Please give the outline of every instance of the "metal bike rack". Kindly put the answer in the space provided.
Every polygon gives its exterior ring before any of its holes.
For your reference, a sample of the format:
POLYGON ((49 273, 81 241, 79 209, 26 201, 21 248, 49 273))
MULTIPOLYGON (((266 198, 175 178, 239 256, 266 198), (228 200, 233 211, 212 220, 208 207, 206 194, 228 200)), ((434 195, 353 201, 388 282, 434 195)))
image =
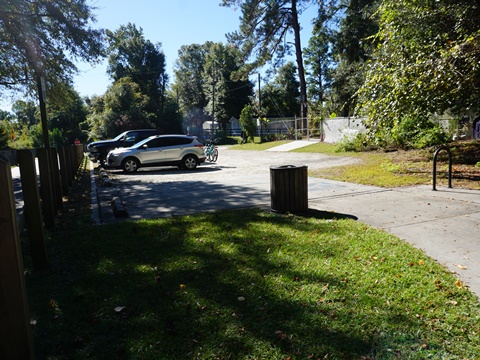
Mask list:
POLYGON ((449 159, 448 172, 448 188, 452 188, 452 154, 450 150, 447 146, 441 146, 435 151, 433 159, 433 190, 436 191, 436 165, 437 157, 438 153, 442 150, 446 150, 448 154, 449 159))

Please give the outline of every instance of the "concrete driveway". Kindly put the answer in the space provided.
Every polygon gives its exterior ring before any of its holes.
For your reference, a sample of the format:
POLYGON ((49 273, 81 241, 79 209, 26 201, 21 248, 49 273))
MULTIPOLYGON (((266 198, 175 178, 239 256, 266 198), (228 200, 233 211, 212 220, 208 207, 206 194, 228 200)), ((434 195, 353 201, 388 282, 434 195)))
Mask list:
MULTIPOLYGON (((110 188, 99 188, 99 196, 102 222, 115 221, 108 202, 116 195, 121 199, 131 219, 147 219, 206 211, 254 206, 270 206, 270 166, 293 165, 307 165, 309 170, 353 163, 356 159, 329 156, 321 154, 308 154, 271 151, 267 152, 230 150, 226 147, 220 147, 217 163, 204 163, 192 172, 171 167, 161 168, 142 168, 134 174, 126 174, 120 170, 110 170, 109 174, 114 186, 110 188)), ((351 192, 353 187, 357 192, 363 187, 309 178, 309 198, 321 196, 323 191, 338 193, 351 192)))

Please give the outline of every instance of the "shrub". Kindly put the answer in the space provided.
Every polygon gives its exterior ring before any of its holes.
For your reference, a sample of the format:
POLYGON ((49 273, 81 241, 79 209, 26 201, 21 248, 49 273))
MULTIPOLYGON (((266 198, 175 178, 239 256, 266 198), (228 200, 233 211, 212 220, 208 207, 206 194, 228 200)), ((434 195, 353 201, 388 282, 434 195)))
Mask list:
POLYGON ((360 132, 354 135, 345 136, 337 143, 336 148, 336 152, 359 152, 367 150, 372 150, 377 148, 368 137, 368 135, 362 132, 360 132))
POLYGON ((448 141, 448 136, 442 127, 438 124, 431 121, 420 118, 405 118, 398 122, 398 123, 392 130, 392 136, 397 146, 405 148, 416 148, 418 149, 430 146, 439 145, 448 141))

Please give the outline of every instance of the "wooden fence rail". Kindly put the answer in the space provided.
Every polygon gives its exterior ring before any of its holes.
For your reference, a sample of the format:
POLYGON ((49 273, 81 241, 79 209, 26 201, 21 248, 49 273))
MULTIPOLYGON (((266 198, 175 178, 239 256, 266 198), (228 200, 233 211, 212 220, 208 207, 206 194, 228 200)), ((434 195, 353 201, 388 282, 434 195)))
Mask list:
POLYGON ((10 162, 2 156, 0 158, 0 277, 0 359, 33 359, 34 355, 28 304, 25 283, 23 263, 17 221, 10 162))
POLYGON ((83 145, 72 145, 58 149, 52 148, 49 153, 45 148, 4 152, 0 152, 0 359, 34 359, 34 352, 27 295, 26 291, 20 237, 19 223, 25 224, 26 233, 30 241, 30 247, 33 271, 42 271, 49 267, 45 243, 45 227, 52 229, 55 225, 55 217, 62 206, 63 198, 68 195, 68 190, 84 157, 83 145), (25 221, 19 221, 16 209, 12 175, 11 164, 19 164, 24 206, 25 221), (38 159, 40 174, 36 174, 35 157, 38 159), (39 190, 39 181, 41 185, 39 190))

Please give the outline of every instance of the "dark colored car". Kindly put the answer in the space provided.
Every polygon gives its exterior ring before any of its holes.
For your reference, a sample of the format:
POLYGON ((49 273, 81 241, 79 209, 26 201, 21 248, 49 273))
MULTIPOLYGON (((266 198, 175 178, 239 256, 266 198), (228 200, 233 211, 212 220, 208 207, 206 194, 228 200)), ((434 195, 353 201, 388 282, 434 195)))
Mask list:
POLYGON ((111 140, 105 140, 93 142, 87 145, 87 150, 90 154, 90 158, 94 161, 98 161, 101 165, 105 165, 108 152, 114 149, 119 148, 126 148, 131 146, 151 136, 158 135, 158 131, 155 129, 138 129, 136 130, 132 130, 126 131, 111 140))
POLYGON ((161 135, 151 137, 140 142, 129 148, 117 149, 110 151, 107 157, 108 165, 110 167, 123 169, 126 172, 134 172, 141 167, 170 166, 177 166, 182 169, 192 170, 205 161, 205 156, 202 145, 195 136, 179 135, 161 135))

